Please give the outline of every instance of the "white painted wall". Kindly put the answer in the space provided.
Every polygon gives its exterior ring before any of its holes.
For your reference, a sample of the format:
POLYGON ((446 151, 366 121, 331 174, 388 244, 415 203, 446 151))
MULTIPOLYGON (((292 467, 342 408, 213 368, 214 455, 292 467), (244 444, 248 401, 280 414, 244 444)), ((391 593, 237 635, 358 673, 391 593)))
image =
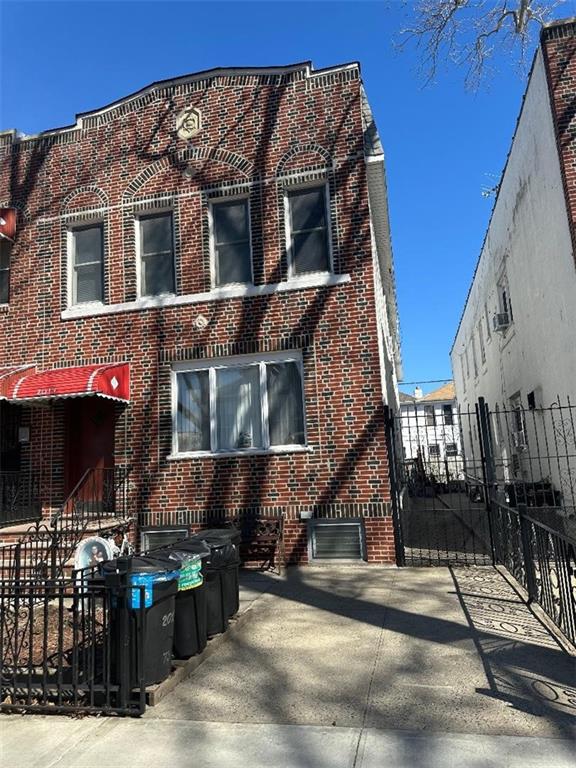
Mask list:
MULTIPOLYGON (((564 403, 569 395, 576 404, 576 271, 543 59, 540 50, 536 58, 509 157, 484 244, 451 355, 457 398, 463 410, 472 409, 480 396, 484 397, 490 408, 510 408, 512 398, 518 395, 523 406, 527 407, 527 394, 535 389, 539 406, 548 407, 559 397, 564 403), (502 310, 497 286, 504 278, 508 284, 514 319, 505 333, 495 333, 491 328, 493 315, 502 310), (484 337, 485 361, 480 358, 479 324, 484 337)), ((501 455, 513 453, 507 428, 496 438, 501 455)), ((535 469, 543 476, 551 472, 535 469)))
POLYGON ((543 406, 549 406, 559 395, 562 400, 571 395, 576 403, 576 271, 542 56, 539 51, 528 87, 523 108, 483 249, 451 355, 458 402, 465 408, 473 406, 479 396, 483 396, 491 406, 507 404, 518 391, 525 405, 526 394, 540 387, 543 406), (487 339, 486 313, 491 324, 493 315, 499 310, 497 287, 502 276, 507 276, 514 320, 505 334, 492 332, 485 342, 486 359, 484 363, 480 359, 478 323, 487 339), (467 349, 470 373, 462 372, 467 349), (475 373, 472 348, 473 343, 476 347, 477 369, 475 373))

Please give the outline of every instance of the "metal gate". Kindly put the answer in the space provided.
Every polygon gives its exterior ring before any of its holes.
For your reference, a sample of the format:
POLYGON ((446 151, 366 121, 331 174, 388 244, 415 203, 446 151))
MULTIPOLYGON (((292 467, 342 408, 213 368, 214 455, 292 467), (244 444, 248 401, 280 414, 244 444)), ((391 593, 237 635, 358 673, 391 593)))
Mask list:
POLYGON ((389 409, 386 414, 386 430, 398 565, 407 566, 460 565, 497 565, 506 569, 522 589, 527 602, 538 603, 569 642, 576 647, 576 408, 569 400, 541 408, 529 397, 526 408, 518 397, 506 407, 489 409, 481 397, 473 411, 422 407, 416 402, 394 415, 389 409))
POLYGON ((487 565, 493 563, 493 549, 488 498, 486 490, 485 458, 481 449, 479 412, 458 412, 424 407, 415 403, 396 414, 388 413, 388 446, 391 459, 391 474, 398 560, 400 565, 417 566, 452 565, 487 565), (464 452, 464 436, 468 432, 472 451, 464 452))

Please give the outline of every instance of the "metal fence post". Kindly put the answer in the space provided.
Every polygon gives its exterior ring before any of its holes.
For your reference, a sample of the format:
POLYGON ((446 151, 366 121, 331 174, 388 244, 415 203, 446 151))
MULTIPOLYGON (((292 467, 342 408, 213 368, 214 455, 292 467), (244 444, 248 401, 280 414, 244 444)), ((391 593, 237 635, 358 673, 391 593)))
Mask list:
POLYGON ((527 509, 526 504, 518 504, 518 510, 522 551, 523 558, 526 577, 526 587, 528 592, 529 602, 537 601, 537 590, 536 577, 534 569, 533 553, 529 530, 530 522, 527 518, 527 509))
POLYGON ((496 476, 492 448, 492 442, 490 433, 489 414, 488 407, 484 399, 480 397, 476 406, 476 411, 480 441, 481 458, 484 478, 485 490, 485 502, 488 518, 488 525, 492 560, 492 564, 496 565, 496 555, 493 528, 492 513, 492 506, 495 481, 496 476))
POLYGON ((395 437, 394 416, 389 406, 385 404, 384 411, 386 443, 391 495, 396 558, 399 566, 405 566, 405 555, 400 514, 399 491, 397 478, 396 453, 395 437))
MULTIPOLYGON (((118 677, 119 691, 119 699, 118 706, 122 709, 127 709, 132 687, 131 682, 132 670, 136 664, 136 660, 131 658, 131 598, 132 592, 130 585, 131 559, 126 557, 118 557, 117 564, 116 582, 117 586, 116 600, 118 615, 117 630, 118 634, 116 639, 117 645, 117 667, 116 672, 118 677)), ((136 642, 141 641, 138 636, 136 642)))
POLYGON ((18 541, 15 548, 14 567, 14 579, 16 583, 19 583, 21 578, 21 554, 22 542, 18 541))

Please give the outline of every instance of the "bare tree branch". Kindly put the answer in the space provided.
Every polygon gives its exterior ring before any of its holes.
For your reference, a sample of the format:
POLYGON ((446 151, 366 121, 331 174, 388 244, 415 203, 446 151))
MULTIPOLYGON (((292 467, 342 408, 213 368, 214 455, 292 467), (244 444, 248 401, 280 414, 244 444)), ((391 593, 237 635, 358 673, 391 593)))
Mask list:
POLYGON ((413 12, 414 20, 412 24, 401 31, 400 47, 412 41, 422 49, 422 67, 426 85, 434 80, 441 62, 450 61, 466 69, 465 81, 468 87, 475 88, 483 78, 491 58, 496 50, 504 50, 512 54, 516 62, 522 66, 526 65, 526 56, 537 30, 550 19, 555 8, 566 0, 418 0, 413 12))

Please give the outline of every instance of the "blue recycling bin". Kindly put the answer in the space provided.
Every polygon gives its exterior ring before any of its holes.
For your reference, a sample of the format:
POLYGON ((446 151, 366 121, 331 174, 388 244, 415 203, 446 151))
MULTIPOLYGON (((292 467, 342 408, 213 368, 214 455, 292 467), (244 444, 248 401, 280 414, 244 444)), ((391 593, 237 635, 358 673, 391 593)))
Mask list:
POLYGON ((117 583, 118 577, 122 577, 124 584, 132 588, 128 590, 129 624, 127 638, 120 628, 119 616, 112 614, 111 623, 115 650, 112 667, 118 676, 123 673, 121 667, 126 661, 126 654, 122 652, 122 645, 128 645, 129 675, 132 687, 138 686, 142 678, 145 686, 161 682, 168 676, 171 670, 175 612, 175 597, 177 593, 181 563, 169 558, 165 553, 155 553, 108 561, 101 565, 101 571, 105 580, 112 584, 117 583), (143 667, 138 666, 141 657, 143 667))

